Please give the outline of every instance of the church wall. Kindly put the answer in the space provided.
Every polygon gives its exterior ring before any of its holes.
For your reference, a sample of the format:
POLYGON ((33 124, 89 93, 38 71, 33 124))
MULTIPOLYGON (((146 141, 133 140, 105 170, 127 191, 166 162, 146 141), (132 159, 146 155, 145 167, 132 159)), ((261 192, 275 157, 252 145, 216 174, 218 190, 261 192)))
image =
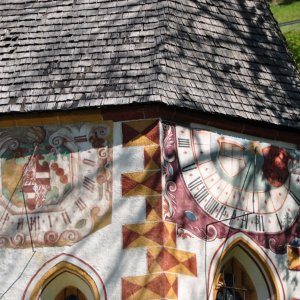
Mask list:
POLYGON ((288 263, 286 246, 299 235, 299 153, 292 144, 258 139, 195 124, 174 124, 156 119, 116 122, 90 118, 89 123, 69 119, 59 124, 35 124, 0 129, 1 179, 1 207, 0 256, 2 260, 0 271, 2 299, 33 299, 39 295, 47 299, 47 286, 54 285, 56 275, 63 272, 74 274, 86 282, 95 298, 116 300, 149 299, 213 299, 216 295, 216 274, 224 261, 234 255, 241 260, 255 262, 248 266, 250 271, 258 266, 269 288, 270 299, 283 299, 300 298, 297 254, 295 249, 290 250, 288 263), (223 193, 217 190, 218 182, 223 193))
MULTIPOLYGON (((297 255, 293 249, 292 263, 288 263, 286 252, 288 244, 292 242, 299 234, 299 153, 293 145, 264 140, 224 131, 210 127, 193 124, 179 125, 164 123, 164 179, 165 195, 164 200, 165 218, 177 224, 181 242, 188 245, 187 239, 196 239, 200 246, 192 248, 199 251, 197 257, 198 267, 207 279, 206 291, 202 293, 213 300, 215 273, 221 261, 218 257, 222 258, 228 249, 233 249, 244 263, 247 270, 255 269, 254 265, 247 264, 242 252, 238 253, 234 247, 240 246, 246 250, 260 268, 270 289, 269 296, 258 294, 258 299, 286 299, 299 296, 297 266, 291 270, 291 265, 296 266, 298 262, 297 255), (273 281, 273 285, 267 281, 273 281)), ((258 280, 255 286, 262 286, 258 280)))

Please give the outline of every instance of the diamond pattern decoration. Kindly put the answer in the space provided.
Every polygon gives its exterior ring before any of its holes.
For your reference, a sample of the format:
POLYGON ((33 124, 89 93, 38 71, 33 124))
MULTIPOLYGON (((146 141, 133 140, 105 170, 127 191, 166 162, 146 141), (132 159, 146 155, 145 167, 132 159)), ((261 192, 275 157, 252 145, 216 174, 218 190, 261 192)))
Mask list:
POLYGON ((123 248, 149 247, 158 246, 176 247, 176 224, 172 223, 164 222, 150 222, 148 223, 123 225, 123 248))
POLYGON ((161 195, 162 188, 161 183, 161 170, 153 170, 155 171, 150 171, 138 172, 122 174, 121 181, 122 179, 122 195, 126 197, 137 196, 156 196, 161 195))
POLYGON ((122 300, 144 300, 167 299, 178 299, 178 289, 177 274, 182 274, 192 276, 197 276, 196 255, 190 252, 182 251, 176 249, 176 236, 177 228, 175 223, 164 222, 162 215, 161 153, 159 133, 159 120, 138 120, 140 121, 122 122, 123 147, 143 147, 144 151, 144 171, 125 173, 121 174, 122 194, 123 197, 145 196, 146 204, 146 222, 139 224, 127 224, 122 226, 123 248, 127 249, 141 247, 147 247, 147 265, 149 274, 141 276, 129 277, 122 278, 122 300))
POLYGON ((174 248, 160 247, 152 247, 148 249, 147 254, 148 268, 149 273, 166 272, 188 275, 191 276, 197 276, 196 254, 189 252, 178 250, 174 248))
POLYGON ((173 274, 162 273, 160 274, 153 274, 149 275, 132 277, 128 277, 122 278, 122 300, 139 300, 172 299, 178 299, 178 289, 177 276, 173 274))
POLYGON ((150 147, 145 147, 144 150, 144 168, 148 170, 156 170, 161 168, 161 154, 160 147, 158 146, 154 146, 150 147))
POLYGON ((123 147, 138 146, 148 146, 159 145, 159 120, 137 120, 139 121, 122 122, 123 147))
POLYGON ((149 221, 162 221, 162 197, 160 196, 155 196, 153 197, 146 197, 146 220, 149 221))

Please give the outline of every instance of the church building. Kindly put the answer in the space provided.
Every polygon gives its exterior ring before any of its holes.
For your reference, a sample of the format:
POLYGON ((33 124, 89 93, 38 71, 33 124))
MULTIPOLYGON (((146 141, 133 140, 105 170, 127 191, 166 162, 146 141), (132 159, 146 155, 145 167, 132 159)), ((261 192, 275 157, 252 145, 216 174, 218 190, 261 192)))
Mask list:
POLYGON ((0 8, 0 300, 300 300, 300 77, 293 58, 265 0, 1 0, 0 8))

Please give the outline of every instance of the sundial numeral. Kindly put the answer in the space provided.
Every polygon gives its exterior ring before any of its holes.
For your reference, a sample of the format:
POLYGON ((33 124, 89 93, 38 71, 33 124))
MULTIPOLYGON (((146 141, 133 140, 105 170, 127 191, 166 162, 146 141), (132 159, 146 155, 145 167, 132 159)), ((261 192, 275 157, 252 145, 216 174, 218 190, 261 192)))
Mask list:
POLYGON ((204 185, 194 194, 193 195, 194 199, 199 203, 200 203, 209 195, 207 190, 205 186, 204 185))
POLYGON ((245 214, 241 217, 241 226, 239 226, 243 229, 247 229, 248 225, 248 216, 249 215, 245 214))
POLYGON ((198 177, 192 181, 188 184, 188 189, 189 187, 190 191, 194 190, 194 189, 203 184, 203 182, 201 178, 199 177, 198 177))
POLYGON ((64 223, 67 225, 71 223, 71 220, 67 212, 62 212, 61 214, 63 218, 64 223))
POLYGON ((32 231, 34 230, 35 231, 40 229, 40 217, 38 216, 33 216, 35 217, 30 217, 29 222, 29 230, 32 231))
POLYGON ((225 217, 226 215, 226 206, 222 205, 217 212, 215 216, 215 218, 219 219, 219 220, 225 217))
POLYGON ((211 215, 214 213, 219 206, 219 203, 216 201, 211 197, 207 203, 206 203, 204 207, 205 211, 211 215))
POLYGON ((183 148, 189 148, 190 146, 190 140, 188 139, 182 138, 178 138, 178 147, 183 148))
POLYGON ((75 202, 75 204, 79 209, 80 210, 82 211, 83 210, 87 207, 86 203, 80 198, 78 198, 75 202))
POLYGON ((24 218, 22 217, 18 219, 17 228, 17 230, 23 230, 24 222, 24 218))
POLYGON ((196 164, 194 163, 192 163, 188 165, 183 167, 182 170, 184 172, 190 171, 191 170, 196 169, 196 164))
POLYGON ((255 215, 255 221, 256 227, 256 231, 264 231, 264 217, 260 215, 255 215))
POLYGON ((83 163, 89 166, 90 166, 94 167, 96 164, 96 162, 92 160, 88 159, 84 158, 86 159, 83 159, 83 163))
POLYGON ((48 215, 48 217, 49 227, 52 228, 52 224, 51 215, 48 215))
POLYGON ((237 214, 237 212, 235 208, 232 213, 231 218, 229 224, 231 227, 236 218, 237 214))
POLYGON ((86 176, 85 175, 83 182, 83 184, 84 188, 85 188, 91 192, 93 192, 95 187, 95 181, 92 179, 86 176))
POLYGON ((280 229, 281 231, 283 227, 280 219, 277 213, 276 212, 276 216, 280 229))

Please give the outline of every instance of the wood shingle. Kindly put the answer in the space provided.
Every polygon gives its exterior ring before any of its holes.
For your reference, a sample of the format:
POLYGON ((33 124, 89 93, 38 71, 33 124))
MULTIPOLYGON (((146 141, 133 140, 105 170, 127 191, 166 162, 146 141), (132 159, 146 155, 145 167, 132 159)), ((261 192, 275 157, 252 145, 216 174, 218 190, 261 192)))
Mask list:
POLYGON ((122 0, 117 1, 105 0, 4 0, 0 5, 0 113, 41 111, 138 103, 161 102, 169 105, 193 109, 213 114, 269 123, 296 129, 300 129, 300 84, 299 75, 277 25, 264 1, 240 0, 122 0))

